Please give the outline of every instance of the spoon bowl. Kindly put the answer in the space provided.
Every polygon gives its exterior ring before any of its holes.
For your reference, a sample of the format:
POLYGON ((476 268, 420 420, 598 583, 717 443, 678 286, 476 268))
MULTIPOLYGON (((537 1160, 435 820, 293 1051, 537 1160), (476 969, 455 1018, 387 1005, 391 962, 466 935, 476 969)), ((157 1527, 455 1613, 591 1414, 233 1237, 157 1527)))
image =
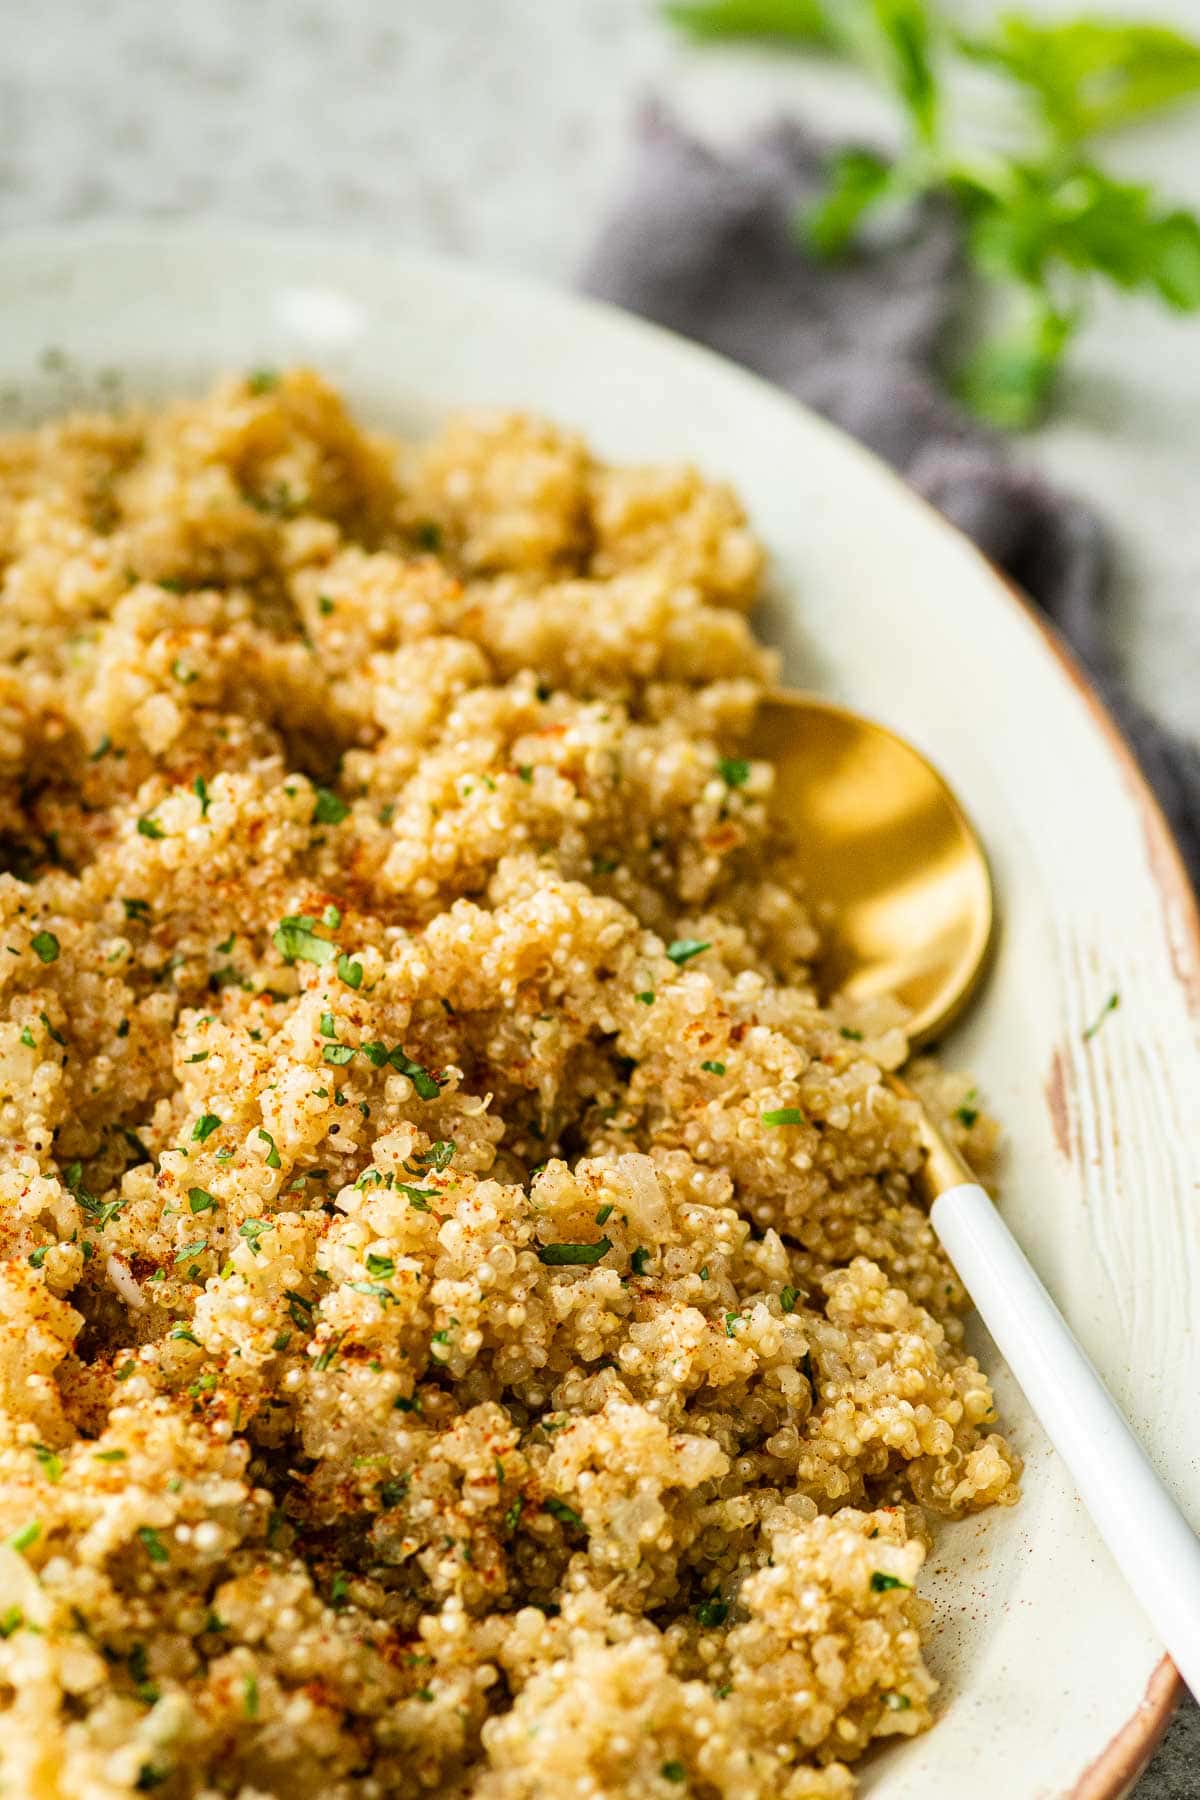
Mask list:
POLYGON ((783 690, 772 695, 759 712, 750 750, 775 764, 774 814, 793 842, 809 894, 830 909, 823 921, 823 951, 815 972, 821 991, 865 999, 893 994, 910 1014, 906 1030, 914 1047, 928 1042, 953 1022, 974 994, 985 969, 994 923, 993 887, 985 851, 972 825, 942 777, 914 747, 882 726, 822 698, 783 690))

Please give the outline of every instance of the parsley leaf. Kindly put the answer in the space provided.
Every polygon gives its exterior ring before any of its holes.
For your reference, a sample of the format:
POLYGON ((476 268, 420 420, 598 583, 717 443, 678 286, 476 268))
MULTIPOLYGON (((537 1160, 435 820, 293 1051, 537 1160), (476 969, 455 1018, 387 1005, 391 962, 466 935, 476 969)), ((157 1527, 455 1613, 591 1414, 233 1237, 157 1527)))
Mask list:
POLYGON ((1053 136, 1062 144, 1075 143, 1176 103, 1200 90, 1200 46, 1169 27, 1084 16, 1055 22, 1037 20, 1024 13, 1003 15, 988 36, 961 38, 958 46, 964 54, 1019 82, 1053 136))
POLYGON ((340 979, 349 987, 356 990, 361 987, 364 971, 361 963, 354 961, 345 953, 339 953, 337 960, 337 973, 340 979))
POLYGON ((337 945, 315 934, 313 917, 306 915, 288 915, 283 918, 273 934, 274 946, 288 963, 308 961, 321 966, 332 960, 337 955, 337 945))
POLYGON ((538 1246, 538 1259, 545 1265, 554 1267, 579 1265, 588 1266, 597 1264, 612 1247, 612 1242, 606 1235, 593 1243, 554 1243, 538 1246))
POLYGON ((959 214, 970 263, 981 284, 999 285, 1004 306, 975 305, 977 318, 1006 317, 971 348, 951 376, 960 398, 983 417, 1011 429, 1031 424, 1046 408, 1058 369, 1079 328, 1094 283, 1147 292, 1181 312, 1200 311, 1200 219, 1179 207, 1162 204, 1148 185, 1117 180, 1096 162, 1092 147, 1098 135, 1200 94, 1200 43, 1167 26, 1090 16, 1053 20, 1010 11, 989 27, 957 32, 935 0, 670 0, 665 15, 697 37, 765 37, 800 48, 820 46, 852 58, 893 91, 905 114, 908 140, 894 161, 855 146, 832 154, 826 195, 797 221, 798 234, 812 254, 835 257, 848 249, 875 208, 933 197, 959 214), (1017 91, 1024 116, 1000 145, 972 109, 946 106, 947 97, 964 64, 983 65, 1017 91))
POLYGON ((685 939, 673 941, 667 948, 666 955, 679 967, 712 946, 708 941, 685 939))
POLYGON ((752 771, 751 764, 748 760, 740 758, 722 757, 718 762, 717 771, 728 788, 735 789, 745 785, 748 781, 752 771))
POLYGON ((349 816, 350 808, 333 791, 319 786, 316 791, 316 800, 312 816, 312 823, 337 825, 349 816))

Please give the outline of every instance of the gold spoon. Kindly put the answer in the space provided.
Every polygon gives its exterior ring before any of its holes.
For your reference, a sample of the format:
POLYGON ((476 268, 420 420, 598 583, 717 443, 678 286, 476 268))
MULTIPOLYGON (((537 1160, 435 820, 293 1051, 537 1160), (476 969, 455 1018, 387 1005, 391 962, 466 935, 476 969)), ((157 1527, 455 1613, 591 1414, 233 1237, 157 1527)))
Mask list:
MULTIPOLYGON (((925 1044, 945 1030, 975 993, 986 964, 994 923, 993 890, 985 852, 967 816, 937 771, 910 745, 882 727, 824 699, 786 691, 774 694, 761 708, 749 749, 776 765, 774 810, 793 840, 812 896, 831 905, 826 951, 815 973, 824 994, 894 995, 911 1009, 910 1041, 925 1044)), ((1200 1695, 1200 1542, 1166 1491, 1093 1366, 986 1194, 903 1081, 884 1078, 917 1109, 927 1156, 922 1181, 935 1230, 1001 1353, 1074 1481, 1081 1498, 1188 1685, 1200 1695)))

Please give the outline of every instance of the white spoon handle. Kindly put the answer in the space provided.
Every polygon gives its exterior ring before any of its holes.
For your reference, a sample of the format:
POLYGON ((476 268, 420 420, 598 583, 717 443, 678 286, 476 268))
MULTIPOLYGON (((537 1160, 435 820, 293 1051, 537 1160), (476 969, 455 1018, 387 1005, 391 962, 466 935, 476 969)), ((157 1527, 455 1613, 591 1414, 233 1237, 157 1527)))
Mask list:
POLYGON ((1160 1482, 1142 1448, 1094 1368, 984 1190, 972 1182, 942 1192, 931 1207, 932 1224, 989 1331, 1070 1475, 1088 1512, 1187 1685, 1200 1697, 1200 1541, 1160 1482))

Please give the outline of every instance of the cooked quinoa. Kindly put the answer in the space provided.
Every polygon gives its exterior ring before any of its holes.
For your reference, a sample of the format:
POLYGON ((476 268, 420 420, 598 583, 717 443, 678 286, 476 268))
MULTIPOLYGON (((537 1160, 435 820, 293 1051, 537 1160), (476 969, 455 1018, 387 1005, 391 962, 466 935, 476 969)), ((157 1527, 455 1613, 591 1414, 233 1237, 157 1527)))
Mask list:
MULTIPOLYGON (((1019 1460, 998 1434, 989 1382, 963 1347, 964 1294, 936 1244, 913 1183, 921 1158, 911 1109, 880 1082, 907 1052, 897 1011, 818 1005, 809 972, 818 937, 796 873, 804 858, 768 821, 772 771, 744 748, 774 661, 748 627, 762 559, 732 492, 689 470, 609 467, 572 434, 519 415, 462 417, 420 449, 364 432, 314 374, 241 378, 163 414, 73 419, 0 442, 0 1255, 0 1792, 34 1800, 135 1795, 345 1800, 432 1792, 492 1799, 844 1800, 866 1748, 931 1722, 917 1576, 936 1521, 1016 1499, 1019 1460)), ((995 1131, 965 1080, 926 1070, 925 1092, 959 1143, 986 1164, 995 1131)))

